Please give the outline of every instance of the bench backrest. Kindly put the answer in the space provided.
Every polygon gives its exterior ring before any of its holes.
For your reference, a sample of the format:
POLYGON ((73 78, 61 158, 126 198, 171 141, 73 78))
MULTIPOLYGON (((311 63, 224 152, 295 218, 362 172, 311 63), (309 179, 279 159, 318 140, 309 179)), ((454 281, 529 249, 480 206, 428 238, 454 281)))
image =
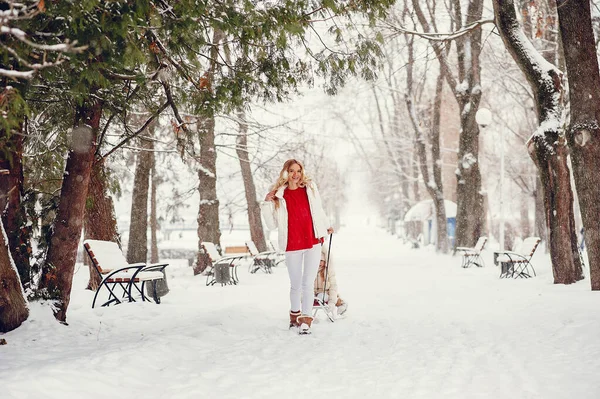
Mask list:
POLYGON ((488 240, 486 236, 482 236, 481 238, 480 236, 474 248, 479 252, 481 252, 484 248, 487 241, 488 240))
POLYGON ((535 252, 541 240, 539 237, 528 237, 523 240, 523 241, 520 247, 520 253, 525 256, 531 258, 535 252))
POLYGON ((219 253, 217 249, 215 244, 211 242, 201 242, 201 245, 210 259, 213 263, 220 259, 222 257, 219 253))
POLYGON ((246 241, 246 245, 251 256, 256 256, 259 252, 254 242, 252 241, 246 241))
POLYGON ((246 245, 242 246, 229 246, 225 247, 225 254, 246 254, 248 253, 248 249, 246 245))
POLYGON ((92 262, 92 263, 101 274, 105 274, 111 272, 111 271, 129 265, 121 250, 116 242, 105 241, 88 239, 84 241, 84 246, 92 262))

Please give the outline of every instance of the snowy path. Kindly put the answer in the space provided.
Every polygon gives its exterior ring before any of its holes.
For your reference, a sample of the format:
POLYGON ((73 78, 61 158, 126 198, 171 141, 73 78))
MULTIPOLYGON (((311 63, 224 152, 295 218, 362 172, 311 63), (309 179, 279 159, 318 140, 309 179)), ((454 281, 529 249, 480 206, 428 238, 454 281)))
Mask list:
POLYGON ((600 296, 590 292, 588 281, 566 287, 553 285, 547 257, 541 253, 535 260, 539 276, 529 280, 499 280, 489 252, 485 268, 460 269, 460 259, 405 247, 398 240, 364 223, 349 227, 334 236, 332 252, 336 258, 340 293, 349 303, 348 317, 333 324, 321 317, 310 336, 299 336, 287 330, 288 278, 284 268, 277 268, 274 275, 251 275, 240 267, 241 286, 204 287, 204 277, 192 277, 189 267, 174 263, 169 269, 170 292, 161 305, 127 304, 106 309, 90 310, 91 293, 83 291, 88 271, 82 267, 78 270, 67 328, 54 322, 48 309, 38 304, 32 305, 32 315, 22 328, 3 336, 9 344, 0 348, 0 398, 121 398, 140 393, 147 398, 280 398, 335 394, 340 397, 431 398, 600 398, 600 314, 600 296))

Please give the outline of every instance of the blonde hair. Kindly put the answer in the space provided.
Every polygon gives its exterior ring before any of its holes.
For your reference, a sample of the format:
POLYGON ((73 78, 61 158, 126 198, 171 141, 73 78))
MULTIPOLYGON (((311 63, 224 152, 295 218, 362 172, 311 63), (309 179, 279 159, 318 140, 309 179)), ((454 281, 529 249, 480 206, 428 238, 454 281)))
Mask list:
MULTIPOLYGON (((301 177, 299 183, 299 187, 306 187, 310 183, 311 179, 306 175, 303 163, 295 159, 288 159, 284 164, 280 172, 277 180, 272 187, 271 191, 275 190, 276 191, 283 186, 287 184, 288 180, 288 176, 289 170, 292 165, 296 164, 300 166, 301 177)), ((279 206, 279 199, 275 196, 275 207, 278 208, 279 206)))

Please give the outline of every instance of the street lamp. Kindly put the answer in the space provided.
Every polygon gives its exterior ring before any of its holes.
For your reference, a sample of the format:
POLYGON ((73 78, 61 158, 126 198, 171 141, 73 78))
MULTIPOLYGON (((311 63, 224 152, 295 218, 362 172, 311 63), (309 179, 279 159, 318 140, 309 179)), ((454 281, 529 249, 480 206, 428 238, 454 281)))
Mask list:
MULTIPOLYGON (((505 233, 504 203, 503 184, 505 167, 504 164, 504 129, 501 129, 500 146, 500 175, 499 186, 500 212, 499 241, 500 251, 505 249, 504 243, 505 233)), ((486 108, 479 108, 476 114, 476 122, 483 128, 484 128, 492 123, 492 114, 490 110, 486 108)))

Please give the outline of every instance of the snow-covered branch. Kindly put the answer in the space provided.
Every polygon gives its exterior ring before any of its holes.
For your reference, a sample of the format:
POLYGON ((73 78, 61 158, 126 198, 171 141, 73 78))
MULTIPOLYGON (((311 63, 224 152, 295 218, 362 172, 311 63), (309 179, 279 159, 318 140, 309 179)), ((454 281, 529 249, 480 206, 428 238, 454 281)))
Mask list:
POLYGON ((0 76, 7 77, 13 79, 32 79, 36 72, 42 69, 52 67, 60 64, 64 61, 63 54, 68 53, 76 53, 81 52, 87 48, 87 46, 77 46, 77 41, 71 42, 67 40, 61 43, 48 44, 35 42, 28 37, 28 33, 21 29, 11 26, 11 23, 32 18, 43 11, 43 2, 31 2, 30 5, 10 0, 6 2, 9 9, 0 12, 0 34, 2 47, 16 62, 14 63, 23 69, 10 69, 0 68, 0 76), (20 54, 6 42, 5 37, 10 37, 26 45, 26 55, 20 54), (41 63, 28 61, 26 57, 31 57, 35 51, 35 59, 42 59, 41 63), (48 53, 59 53, 54 60, 47 61, 48 53))
POLYGON ((494 23, 494 19, 482 19, 452 32, 422 32, 405 28, 402 26, 395 25, 387 21, 385 27, 391 30, 396 34, 408 34, 418 36, 434 42, 445 42, 455 40, 486 24, 494 23))

